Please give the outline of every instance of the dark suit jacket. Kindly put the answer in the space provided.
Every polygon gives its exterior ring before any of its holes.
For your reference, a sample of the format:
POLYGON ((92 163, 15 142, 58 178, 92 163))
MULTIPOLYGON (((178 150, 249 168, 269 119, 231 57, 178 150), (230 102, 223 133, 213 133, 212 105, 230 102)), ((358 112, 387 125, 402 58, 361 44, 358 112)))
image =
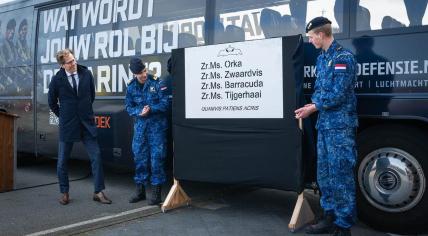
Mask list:
POLYGON ((65 70, 62 68, 52 79, 49 85, 48 101, 50 109, 59 117, 59 139, 63 142, 71 142, 80 141, 83 135, 88 134, 96 138, 97 133, 92 105, 95 98, 95 92, 94 79, 92 74, 85 66, 77 65, 77 71, 79 79, 78 91, 78 95, 76 96, 68 80, 65 70))

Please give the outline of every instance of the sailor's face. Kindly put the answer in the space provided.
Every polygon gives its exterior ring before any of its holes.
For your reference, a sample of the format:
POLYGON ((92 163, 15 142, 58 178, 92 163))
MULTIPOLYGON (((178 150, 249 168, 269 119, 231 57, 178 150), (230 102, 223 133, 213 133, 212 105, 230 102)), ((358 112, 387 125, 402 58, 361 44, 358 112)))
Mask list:
POLYGON ((137 79, 139 83, 144 84, 147 79, 147 68, 144 68, 140 73, 136 74, 133 75, 137 78, 137 79))
POLYGON ((322 48, 322 37, 321 32, 317 33, 316 33, 311 30, 311 31, 308 32, 307 35, 308 38, 310 43, 314 45, 314 47, 318 49, 321 48, 322 48))

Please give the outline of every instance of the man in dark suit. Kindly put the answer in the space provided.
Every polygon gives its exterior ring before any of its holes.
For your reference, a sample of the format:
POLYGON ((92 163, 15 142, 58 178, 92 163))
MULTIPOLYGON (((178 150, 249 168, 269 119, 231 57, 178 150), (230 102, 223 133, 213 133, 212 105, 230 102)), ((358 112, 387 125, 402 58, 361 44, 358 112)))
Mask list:
POLYGON ((105 204, 110 204, 111 202, 102 191, 105 189, 103 171, 100 151, 97 140, 97 133, 92 105, 95 98, 95 92, 94 79, 92 74, 86 67, 77 64, 72 51, 69 49, 65 49, 58 52, 56 56, 57 61, 61 68, 58 72, 52 79, 49 85, 48 101, 50 109, 59 117, 59 146, 57 168, 57 172, 62 195, 59 201, 63 206, 69 203, 69 187, 67 161, 69 158, 74 142, 82 141, 87 151, 91 161, 92 172, 94 179, 94 191, 93 200, 105 204))

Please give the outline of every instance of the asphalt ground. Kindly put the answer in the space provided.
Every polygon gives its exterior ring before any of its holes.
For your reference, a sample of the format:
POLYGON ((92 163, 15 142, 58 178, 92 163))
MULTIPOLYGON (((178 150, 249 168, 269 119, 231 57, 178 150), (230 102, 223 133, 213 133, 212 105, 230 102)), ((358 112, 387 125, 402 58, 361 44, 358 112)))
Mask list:
POLYGON ((16 176, 16 187, 18 190, 0 193, 0 235, 24 235, 49 229, 93 219, 113 215, 126 211, 147 206, 146 202, 134 204, 129 204, 127 198, 134 190, 133 186, 132 173, 118 172, 107 169, 105 170, 106 194, 114 203, 110 205, 104 205, 92 200, 93 192, 93 184, 90 172, 89 162, 73 161, 69 162, 70 193, 71 203, 65 206, 60 205, 58 201, 60 196, 56 173, 56 160, 49 160, 45 161, 18 165, 16 176))
MULTIPOLYGON (((149 235, 153 236, 170 235, 207 236, 217 235, 244 236, 262 236, 267 235, 271 236, 296 235, 305 235, 304 230, 300 230, 294 233, 290 232, 288 226, 297 197, 296 193, 267 189, 239 189, 234 189, 224 190, 222 194, 211 199, 198 199, 189 207, 180 208, 166 213, 162 213, 112 226, 86 232, 78 235, 90 236, 137 235, 149 235)), ((375 236, 388 235, 374 230, 360 223, 352 230, 353 235, 362 236, 372 235, 375 236)), ((318 200, 312 196, 310 200, 312 202, 318 200)))
MULTIPOLYGON (((192 205, 162 213, 158 206, 147 206, 147 202, 143 201, 135 204, 129 204, 128 199, 134 190, 132 173, 105 168, 106 195, 114 201, 112 205, 103 205, 92 200, 93 185, 88 162, 76 161, 70 161, 70 191, 71 201, 69 205, 63 206, 57 202, 60 197, 56 174, 56 163, 54 159, 45 161, 20 164, 16 174, 16 186, 18 190, 0 193, 0 235, 158 235, 305 235, 302 229, 291 234, 287 226, 290 220, 297 197, 297 193, 276 190, 191 182, 181 182, 183 188, 192 199, 192 205)), ((392 235, 385 232, 379 232, 359 222, 352 230, 353 235, 392 235)), ((307 190, 305 195, 314 211, 318 212, 318 196, 307 190)), ((165 186, 163 190, 163 200, 166 196, 169 187, 165 186)))

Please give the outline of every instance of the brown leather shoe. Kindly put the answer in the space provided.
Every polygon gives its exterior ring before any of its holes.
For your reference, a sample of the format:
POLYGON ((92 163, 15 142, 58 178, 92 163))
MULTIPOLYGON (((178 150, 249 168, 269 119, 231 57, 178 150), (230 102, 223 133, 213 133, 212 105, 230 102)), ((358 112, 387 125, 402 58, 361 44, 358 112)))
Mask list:
POLYGON ((107 198, 105 194, 101 191, 101 192, 95 194, 94 192, 93 200, 96 201, 97 201, 103 204, 111 204, 112 202, 111 200, 107 198))
POLYGON ((62 205, 66 205, 68 204, 70 200, 69 198, 69 194, 67 193, 63 193, 62 197, 59 199, 59 203, 62 205))

